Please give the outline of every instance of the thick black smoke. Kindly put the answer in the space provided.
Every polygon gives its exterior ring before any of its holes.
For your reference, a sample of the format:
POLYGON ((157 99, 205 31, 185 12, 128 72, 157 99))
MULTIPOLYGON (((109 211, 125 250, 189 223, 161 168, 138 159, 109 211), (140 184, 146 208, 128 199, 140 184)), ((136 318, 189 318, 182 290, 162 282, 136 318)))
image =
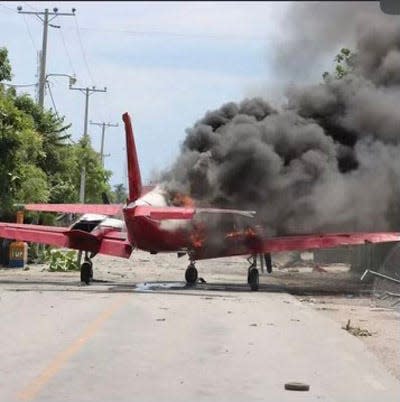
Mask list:
POLYGON ((165 188, 189 194, 200 203, 214 206, 257 210, 257 218, 268 230, 270 235, 325 231, 400 230, 400 24, 391 20, 384 24, 380 15, 357 29, 355 69, 341 80, 333 79, 303 88, 293 86, 287 93, 288 103, 280 110, 275 110, 262 98, 247 99, 240 103, 227 103, 217 110, 209 112, 189 129, 180 155, 173 166, 163 177, 165 188))

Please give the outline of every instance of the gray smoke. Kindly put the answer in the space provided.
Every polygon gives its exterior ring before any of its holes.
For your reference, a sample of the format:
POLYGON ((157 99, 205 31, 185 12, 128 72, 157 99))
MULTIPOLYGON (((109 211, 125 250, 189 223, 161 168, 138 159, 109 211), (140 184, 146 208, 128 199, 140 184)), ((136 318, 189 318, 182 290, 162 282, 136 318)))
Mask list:
MULTIPOLYGON (((208 112, 187 131, 181 154, 168 172, 163 177, 165 187, 171 192, 179 191, 191 195, 198 203, 220 207, 251 209, 257 210, 257 220, 266 227, 269 235, 325 231, 400 230, 400 24, 371 12, 369 23, 356 29, 354 71, 340 80, 332 78, 327 81, 305 87, 294 86, 287 91, 287 104, 280 110, 276 110, 261 98, 246 99, 240 103, 227 103, 217 110, 208 112)), ((328 39, 335 44, 337 37, 332 29, 328 39)), ((335 18, 345 18, 345 14, 339 11, 335 18)), ((322 26, 318 20, 315 34, 322 26)), ((307 21, 318 19, 312 14, 307 21)), ((342 28, 342 21, 335 22, 342 28)), ((315 45, 316 53, 321 45, 315 45)))
POLYGON ((396 21, 397 17, 383 14, 380 10, 379 2, 293 2, 282 21, 283 35, 276 38, 275 55, 272 60, 275 66, 275 72, 288 80, 294 80, 307 79, 313 73, 319 74, 321 69, 331 62, 338 49, 345 46, 353 48, 357 40, 358 30, 369 25, 371 21, 380 24, 396 21))

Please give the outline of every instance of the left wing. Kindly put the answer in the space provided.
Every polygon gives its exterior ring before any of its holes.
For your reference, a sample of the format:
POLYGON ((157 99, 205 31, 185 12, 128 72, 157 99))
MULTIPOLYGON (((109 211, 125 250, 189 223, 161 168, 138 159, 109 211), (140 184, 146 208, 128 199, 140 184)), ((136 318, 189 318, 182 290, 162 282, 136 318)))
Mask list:
POLYGON ((0 237, 20 241, 25 241, 45 244, 75 249, 79 250, 116 256, 125 258, 129 258, 132 251, 132 247, 126 237, 126 233, 109 229, 97 232, 94 234, 80 230, 50 226, 6 223, 0 222, 0 237))

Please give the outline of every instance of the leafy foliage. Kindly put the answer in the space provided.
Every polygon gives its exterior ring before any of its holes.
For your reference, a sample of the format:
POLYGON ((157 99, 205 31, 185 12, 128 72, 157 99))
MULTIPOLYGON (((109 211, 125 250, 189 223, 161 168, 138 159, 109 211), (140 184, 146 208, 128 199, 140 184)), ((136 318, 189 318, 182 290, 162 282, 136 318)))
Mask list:
POLYGON ((77 264, 77 253, 73 250, 64 251, 57 249, 49 249, 45 251, 45 260, 49 265, 49 271, 75 271, 79 270, 79 266, 77 264))
MULTIPOLYGON (((101 193, 111 194, 111 189, 108 183, 111 173, 102 167, 98 153, 92 148, 89 137, 83 138, 76 144, 71 144, 70 135, 65 132, 72 126, 64 123, 64 117, 59 117, 51 110, 42 109, 28 94, 18 95, 14 88, 7 89, 0 82, 0 220, 15 220, 13 203, 45 202, 58 203, 71 203, 79 201, 80 175, 82 167, 86 165, 86 202, 101 202, 101 193)), ((0 47, 0 81, 10 80, 12 76, 10 63, 8 57, 7 49, 0 47)))
POLYGON ((0 81, 10 81, 12 77, 11 70, 11 65, 8 58, 8 52, 6 48, 1 46, 0 51, 0 81))
MULTIPOLYGON (((347 74, 354 69, 354 63, 356 55, 352 51, 347 48, 342 48, 339 53, 335 56, 334 60, 336 63, 334 73, 334 78, 339 79, 343 78, 347 74)), ((324 72, 322 76, 323 76, 324 80, 328 80, 331 79, 331 74, 328 72, 324 72)))
POLYGON ((124 184, 122 183, 114 185, 114 189, 112 193, 112 198, 114 203, 121 203, 119 204, 125 203, 128 196, 127 190, 124 184))

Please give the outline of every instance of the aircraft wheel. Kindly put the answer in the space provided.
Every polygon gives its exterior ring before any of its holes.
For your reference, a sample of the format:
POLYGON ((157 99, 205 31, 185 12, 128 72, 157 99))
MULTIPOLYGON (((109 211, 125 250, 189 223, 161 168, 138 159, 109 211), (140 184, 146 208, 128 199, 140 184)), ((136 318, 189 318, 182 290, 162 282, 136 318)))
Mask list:
POLYGON ((90 265, 90 278, 92 281, 93 277, 93 262, 90 260, 85 261, 88 262, 90 265))
POLYGON ((250 268, 249 272, 248 273, 248 284, 249 284, 252 291, 257 291, 259 288, 259 273, 257 268, 250 268))
POLYGON ((198 272, 194 265, 195 264, 190 264, 186 270, 185 274, 185 278, 188 285, 194 285, 197 280, 198 276, 198 272))
POLYGON ((86 261, 81 264, 80 272, 80 276, 81 282, 85 282, 88 286, 93 276, 92 264, 90 262, 86 261))

